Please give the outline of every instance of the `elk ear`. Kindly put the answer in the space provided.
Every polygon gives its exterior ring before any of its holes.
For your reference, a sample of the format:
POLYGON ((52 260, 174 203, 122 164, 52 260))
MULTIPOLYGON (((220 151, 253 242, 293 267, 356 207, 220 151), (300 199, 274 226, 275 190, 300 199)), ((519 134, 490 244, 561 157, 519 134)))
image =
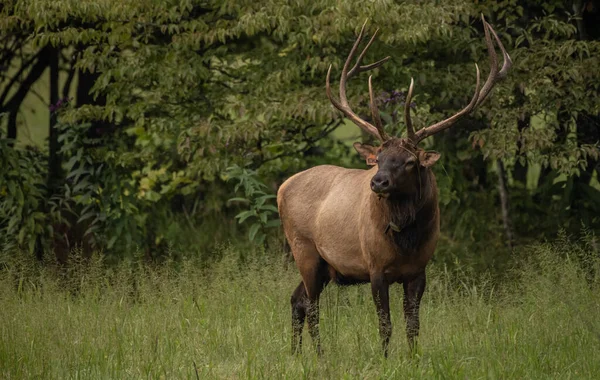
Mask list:
POLYGON ((431 166, 437 162, 441 155, 437 152, 433 151, 421 151, 418 153, 420 165, 427 168, 431 167, 431 166))
POLYGON ((355 149, 366 161, 367 165, 368 165, 372 166, 377 164, 377 148, 369 145, 357 142, 353 144, 353 145, 355 149))

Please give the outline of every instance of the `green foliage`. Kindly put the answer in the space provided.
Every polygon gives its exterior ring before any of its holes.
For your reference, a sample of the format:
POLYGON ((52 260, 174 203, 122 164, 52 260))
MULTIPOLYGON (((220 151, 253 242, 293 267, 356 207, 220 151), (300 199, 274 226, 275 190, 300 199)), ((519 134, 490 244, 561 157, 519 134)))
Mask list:
POLYGON ((124 164, 118 158, 104 151, 102 141, 85 137, 92 125, 88 124, 60 124, 56 127, 61 133, 59 140, 62 144, 60 153, 65 157, 70 157, 63 165, 66 180, 65 187, 65 198, 74 203, 78 212, 77 223, 87 226, 84 234, 92 240, 96 249, 112 249, 117 241, 130 242, 123 248, 131 250, 136 247, 131 245, 138 240, 131 234, 139 234, 144 227, 144 213, 140 212, 140 203, 135 196, 135 182, 131 180, 129 174, 121 175, 118 166, 124 164))
MULTIPOLYGON (((391 61, 372 73, 376 92, 406 91, 411 77, 415 79, 413 122, 418 129, 447 117, 468 104, 475 82, 474 61, 484 68, 488 62, 480 18, 482 12, 494 27, 515 62, 513 68, 478 111, 452 129, 425 142, 424 148, 439 150, 444 156, 435 169, 439 181, 444 245, 441 249, 448 258, 488 242, 501 251, 504 244, 496 188, 496 160, 502 160, 507 170, 514 223, 522 241, 555 234, 560 227, 578 228, 581 219, 594 230, 600 228, 597 187, 591 178, 599 160, 600 71, 589 69, 600 66, 600 36, 594 26, 594 13, 587 8, 575 9, 564 2, 466 1, 373 1, 356 6, 356 1, 247 1, 143 0, 133 1, 9 0, 0 9, 0 33, 4 36, 22 36, 27 54, 37 54, 49 45, 60 49, 77 71, 97 74, 92 91, 98 102, 64 109, 57 115, 66 186, 52 203, 59 214, 77 214, 74 221, 99 248, 124 256, 137 247, 163 254, 177 224, 193 229, 210 224, 220 226, 219 239, 229 239, 239 231, 231 220, 235 211, 243 225, 250 221, 249 239, 259 243, 276 223, 266 189, 244 196, 246 221, 227 202, 236 191, 222 184, 228 167, 246 168, 259 183, 278 184, 294 173, 319 163, 363 167, 350 147, 359 130, 349 126, 331 106, 324 92, 325 75, 330 65, 336 78, 364 20, 368 19, 369 35, 378 26, 380 36, 364 58, 366 64, 388 55, 391 61), (526 186, 526 179, 536 176, 532 186, 526 186)), ((353 79, 348 86, 349 101, 359 115, 369 115, 366 74, 353 79)), ((394 108, 382 108, 389 133, 402 134, 404 124, 396 115, 402 106, 399 102, 394 108)), ((22 215, 33 215, 37 208, 19 204, 15 195, 5 209, 24 208, 22 215)), ((17 68, 22 63, 17 56, 1 56, 17 68)), ((202 244, 216 244, 209 235, 202 244)), ((3 84, 12 79, 1 74, 3 84)))
MULTIPOLYGON (((77 224, 85 226, 84 236, 92 242, 94 248, 125 254, 139 248, 147 249, 149 244, 155 248, 156 254, 160 254, 160 248, 168 243, 164 241, 171 219, 169 205, 174 189, 184 182, 177 173, 167 174, 166 167, 148 167, 136 156, 126 155, 117 155, 114 150, 115 145, 107 141, 113 137, 88 138, 91 124, 64 124, 60 123, 57 128, 60 132, 59 140, 62 144, 60 153, 65 157, 70 157, 63 164, 66 180, 64 193, 66 200, 73 203, 77 212, 77 224)), ((121 149, 125 150, 128 143, 123 140, 121 149)))
POLYGON ((0 243, 0 250, 16 252, 20 250, 33 254, 38 240, 47 247, 49 243, 46 239, 53 234, 52 221, 61 217, 56 212, 58 207, 47 207, 51 206, 58 206, 55 199, 48 200, 45 186, 47 171, 44 165, 45 155, 35 149, 16 149, 11 146, 12 141, 0 136, 0 199, 0 235, 4 237, 0 243))
POLYGON ((256 171, 251 170, 234 165, 228 168, 226 172, 227 180, 235 180, 238 182, 235 187, 236 192, 243 187, 244 197, 237 197, 229 199, 229 202, 239 202, 247 205, 249 208, 237 214, 235 217, 240 224, 247 222, 255 222, 249 227, 248 236, 249 241, 258 245, 262 245, 264 243, 268 230, 281 225, 279 218, 277 217, 278 211, 276 206, 269 201, 275 199, 277 195, 271 194, 267 194, 264 190, 268 188, 265 184, 259 181, 256 171))

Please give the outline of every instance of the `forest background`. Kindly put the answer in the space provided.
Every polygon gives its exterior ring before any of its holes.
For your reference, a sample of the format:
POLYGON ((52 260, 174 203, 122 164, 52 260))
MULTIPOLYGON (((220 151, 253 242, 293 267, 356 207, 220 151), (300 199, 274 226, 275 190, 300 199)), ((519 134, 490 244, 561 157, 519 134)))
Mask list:
MULTIPOLYGON (((480 109, 451 129, 426 141, 426 147, 443 153, 435 169, 440 191, 442 231, 435 260, 449 264, 462 262, 475 270, 506 267, 517 254, 515 247, 555 238, 560 230, 573 235, 600 229, 600 95, 600 1, 365 1, 358 6, 354 1, 137 1, 7 0, 0 5, 0 115, 0 250, 6 254, 66 259, 75 246, 87 255, 99 251, 108 262, 138 255, 150 260, 187 256, 208 259, 218 256, 224 243, 238 246, 241 256, 264 252, 281 255, 284 247, 274 200, 278 185, 294 173, 319 164, 366 167, 351 146, 352 142, 369 139, 330 105, 323 86, 329 64, 338 73, 361 25, 368 19, 369 34, 379 27, 380 36, 364 59, 371 62, 389 54, 391 60, 374 73, 374 83, 388 133, 402 135, 405 126, 398 116, 411 77, 415 78, 414 114, 417 128, 443 119, 468 103, 475 83, 474 61, 487 70, 481 13, 494 27, 515 62, 512 70, 480 109)), ((362 115, 367 115, 367 78, 360 76, 349 84, 350 100, 362 115)))
MULTIPOLYGON (((2 0, 0 8, 0 378, 188 378, 362 378, 501 378, 600 379, 600 248, 600 0, 549 1, 387 0, 360 1, 338 0, 2 0), (392 286, 390 312, 394 327, 388 360, 383 358, 370 286, 327 287, 321 298, 321 333, 325 355, 317 359, 306 332, 303 355, 291 356, 290 295, 301 279, 286 251, 274 199, 278 186, 289 176, 320 163, 366 168, 351 143, 372 141, 331 106, 325 92, 325 77, 330 64, 336 78, 363 22, 368 19, 368 34, 381 29, 363 62, 392 57, 372 75, 387 133, 401 136, 405 128, 401 115, 411 76, 415 81, 413 123, 419 128, 443 119, 467 105, 474 91, 476 62, 485 78, 489 69, 481 14, 496 31, 515 63, 506 79, 497 84, 484 104, 454 127, 423 142, 425 148, 442 152, 434 169, 440 191, 441 234, 434 258, 428 266, 418 349, 409 353, 404 334, 402 287, 392 286)), ((355 111, 369 119, 367 76, 361 75, 349 82, 348 95, 355 111)))

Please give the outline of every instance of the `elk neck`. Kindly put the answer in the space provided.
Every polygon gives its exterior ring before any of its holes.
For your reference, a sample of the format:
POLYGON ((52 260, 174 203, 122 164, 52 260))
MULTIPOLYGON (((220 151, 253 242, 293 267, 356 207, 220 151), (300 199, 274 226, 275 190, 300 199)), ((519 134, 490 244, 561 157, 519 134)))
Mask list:
POLYGON ((379 220, 373 221, 385 236, 391 240, 402 254, 411 254, 429 234, 428 228, 423 228, 430 224, 431 220, 435 217, 437 208, 437 192, 435 186, 435 180, 430 169, 421 169, 421 189, 409 194, 391 194, 385 198, 380 198, 373 193, 373 217, 379 220))

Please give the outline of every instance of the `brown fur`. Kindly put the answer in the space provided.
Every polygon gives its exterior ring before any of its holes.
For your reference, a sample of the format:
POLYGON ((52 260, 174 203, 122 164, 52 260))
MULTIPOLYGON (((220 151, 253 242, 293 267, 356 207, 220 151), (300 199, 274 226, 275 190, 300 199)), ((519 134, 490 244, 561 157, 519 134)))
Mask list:
MULTIPOLYGON (((378 166, 367 170, 348 169, 325 165, 309 169, 293 176, 283 183, 278 192, 277 201, 283 228, 294 258, 303 280, 292 296, 292 309, 294 329, 293 351, 301 342, 303 320, 308 317, 309 330, 319 351, 318 330, 318 301, 320 293, 330 280, 342 285, 366 282, 371 282, 374 297, 380 318, 380 330, 386 354, 391 328, 389 314, 388 287, 395 282, 404 284, 405 294, 407 326, 414 326, 406 331, 411 347, 418 330, 418 304, 425 286, 425 266, 433 255, 439 232, 439 212, 435 178, 429 167, 422 166, 404 174, 402 186, 410 183, 414 185, 384 198, 373 192, 370 185, 371 180, 378 171, 378 166), (398 226, 401 231, 385 230, 391 221, 398 226)), ((409 149, 393 149, 392 154, 401 161, 418 152, 409 149)), ((396 139, 396 145, 403 145, 404 140, 396 139)))

